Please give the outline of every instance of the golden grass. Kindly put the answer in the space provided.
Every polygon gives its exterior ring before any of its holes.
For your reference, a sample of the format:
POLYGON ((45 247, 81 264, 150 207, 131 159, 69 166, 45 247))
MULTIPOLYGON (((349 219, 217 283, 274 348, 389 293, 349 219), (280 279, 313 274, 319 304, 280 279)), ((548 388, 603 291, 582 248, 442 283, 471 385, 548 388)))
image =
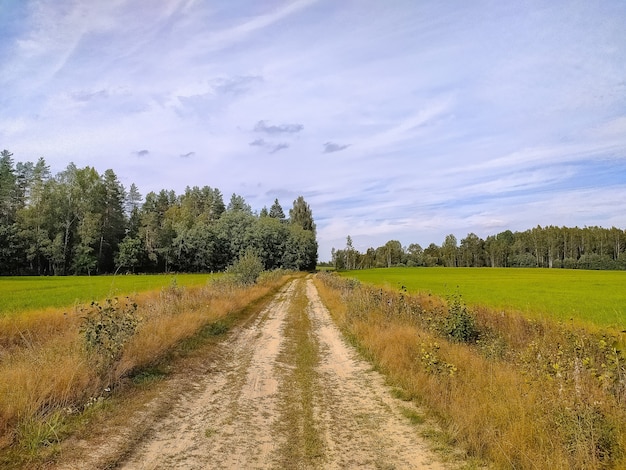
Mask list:
POLYGON ((495 468, 510 469, 623 468, 626 439, 625 385, 626 378, 624 357, 610 347, 611 334, 596 330, 590 331, 546 321, 539 322, 483 309, 474 313, 481 335, 478 341, 470 344, 451 340, 437 329, 438 317, 446 314, 445 303, 432 297, 416 297, 342 284, 335 279, 317 275, 316 284, 321 296, 341 329, 405 396, 415 399, 437 417, 451 441, 455 442, 471 456, 483 459, 495 468))
POLYGON ((129 376, 148 366, 158 364, 176 345, 198 333, 202 328, 241 310, 284 283, 286 278, 273 276, 264 283, 245 288, 222 281, 211 282, 205 286, 184 288, 174 286, 155 292, 138 294, 133 300, 137 305, 138 326, 132 337, 124 344, 120 354, 111 361, 103 361, 88 349, 81 328, 82 322, 90 307, 78 307, 68 311, 58 310, 0 319, 0 467, 13 457, 2 458, 2 453, 16 453, 19 448, 36 452, 40 446, 52 445, 62 437, 55 428, 67 416, 82 412, 95 400, 110 393, 129 376), (107 370, 101 370, 102 363, 107 365, 107 370), (9 447, 13 448, 11 452, 2 452, 9 447))

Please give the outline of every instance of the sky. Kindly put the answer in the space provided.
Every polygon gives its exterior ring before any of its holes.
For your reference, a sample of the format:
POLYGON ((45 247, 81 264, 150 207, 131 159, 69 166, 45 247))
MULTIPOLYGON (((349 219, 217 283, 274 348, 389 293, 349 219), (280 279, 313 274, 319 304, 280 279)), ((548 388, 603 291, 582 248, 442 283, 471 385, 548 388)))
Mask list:
POLYGON ((361 252, 397 239, 403 244, 441 245, 448 233, 460 240, 472 232, 483 238, 506 230, 521 231, 540 225, 626 227, 626 1, 561 1, 315 0, 104 0, 0 0, 0 148, 13 152, 15 161, 34 161, 43 156, 55 175, 70 164, 113 170, 127 189, 134 182, 142 194, 167 188, 182 194, 187 186, 220 188, 227 203, 233 193, 243 196, 256 212, 278 199, 286 213, 300 194, 310 204, 317 227, 320 261, 330 260, 332 248, 344 248, 348 234, 361 252))

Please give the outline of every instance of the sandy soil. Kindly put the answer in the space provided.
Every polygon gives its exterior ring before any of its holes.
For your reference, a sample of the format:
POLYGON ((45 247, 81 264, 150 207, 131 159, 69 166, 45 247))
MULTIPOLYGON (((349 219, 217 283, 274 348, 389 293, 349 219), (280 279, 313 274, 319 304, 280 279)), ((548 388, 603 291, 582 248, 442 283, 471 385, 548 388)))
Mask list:
POLYGON ((141 421, 142 435, 131 448, 122 449, 123 435, 113 438, 101 448, 91 449, 92 462, 83 461, 79 467, 67 466, 63 468, 100 468, 101 462, 112 459, 107 454, 123 452, 124 456, 116 458, 120 469, 254 469, 285 468, 283 452, 293 434, 280 423, 284 416, 285 399, 298 400, 298 396, 288 396, 294 388, 285 383, 290 375, 284 372, 297 367, 282 352, 286 345, 285 325, 294 291, 305 287, 308 300, 307 313, 311 321, 309 337, 316 341, 319 358, 315 372, 315 400, 313 425, 322 442, 322 454, 313 466, 310 462, 295 463, 294 468, 355 469, 373 468, 392 469, 436 469, 445 468, 427 448, 418 435, 418 429, 401 414, 400 407, 410 406, 392 397, 381 376, 370 368, 343 339, 320 300, 312 281, 300 279, 289 283, 252 322, 227 337, 202 373, 194 377, 189 383, 172 386, 162 393, 175 394, 150 411, 150 404, 142 417, 135 417, 134 422, 141 421))

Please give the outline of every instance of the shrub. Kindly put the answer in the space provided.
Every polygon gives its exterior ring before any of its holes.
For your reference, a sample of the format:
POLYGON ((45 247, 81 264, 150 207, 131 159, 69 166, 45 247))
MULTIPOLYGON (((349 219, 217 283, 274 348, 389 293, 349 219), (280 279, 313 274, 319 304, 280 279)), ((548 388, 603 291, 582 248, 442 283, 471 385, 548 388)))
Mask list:
POLYGON ((255 283, 264 268, 263 262, 255 251, 248 249, 240 258, 227 268, 227 272, 233 275, 238 283, 245 285, 251 285, 255 283))
POLYGON ((121 303, 116 299, 106 299, 104 306, 93 301, 83 318, 83 323, 81 329, 88 352, 94 354, 99 368, 106 369, 120 357, 125 344, 134 334, 139 322, 137 314, 137 304, 131 303, 128 299, 121 303))
POLYGON ((443 324, 443 333, 454 341, 467 343, 474 342, 479 338, 479 332, 475 320, 473 316, 462 301, 459 295, 454 295, 448 301, 448 315, 443 324))

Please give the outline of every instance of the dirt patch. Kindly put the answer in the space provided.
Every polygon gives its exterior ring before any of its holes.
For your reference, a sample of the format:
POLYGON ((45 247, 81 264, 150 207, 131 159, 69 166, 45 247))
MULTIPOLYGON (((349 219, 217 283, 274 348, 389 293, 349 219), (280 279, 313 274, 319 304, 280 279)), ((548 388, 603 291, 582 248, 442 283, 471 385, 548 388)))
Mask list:
POLYGON ((392 397, 382 378, 345 343, 322 303, 311 280, 299 279, 288 284, 258 316, 219 345, 219 354, 213 355, 201 374, 186 377, 190 383, 164 387, 163 394, 170 394, 169 399, 147 405, 143 416, 130 417, 133 421, 143 420, 141 438, 134 438, 132 447, 121 445, 130 436, 121 434, 93 450, 91 460, 59 468, 104 468, 107 462, 115 461, 118 469, 162 469, 166 468, 209 469, 287 468, 316 468, 332 469, 359 468, 444 469, 422 441, 417 430, 401 412, 401 403, 392 397), (288 460, 285 453, 307 433, 315 440, 315 456, 295 453, 288 460), (302 363, 298 358, 298 347, 303 337, 311 346, 308 354, 315 353, 315 360, 302 363), (306 321, 295 322, 293 316, 303 309, 306 321), (301 307, 292 308, 298 294, 301 307), (297 417, 292 425, 290 420, 295 409, 297 417), (297 412, 299 406, 311 412, 297 412))

